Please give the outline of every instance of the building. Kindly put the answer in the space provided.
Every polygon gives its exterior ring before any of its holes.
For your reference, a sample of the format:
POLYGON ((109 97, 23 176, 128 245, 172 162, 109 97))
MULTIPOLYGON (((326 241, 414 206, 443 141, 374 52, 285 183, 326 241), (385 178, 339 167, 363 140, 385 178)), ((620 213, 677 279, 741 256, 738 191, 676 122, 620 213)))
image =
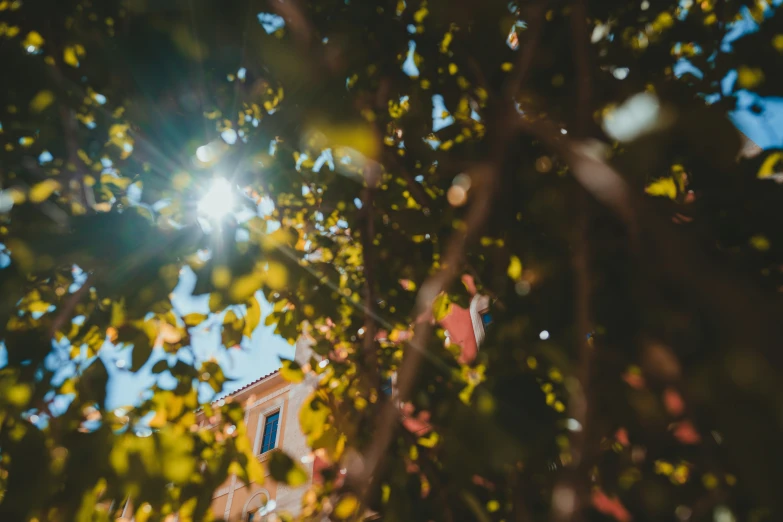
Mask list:
MULTIPOLYGON (((309 377, 300 383, 293 384, 283 379, 278 370, 256 380, 229 395, 230 399, 245 405, 245 422, 254 453, 262 464, 268 460, 274 450, 279 449, 285 452, 304 467, 309 477, 308 483, 296 488, 276 483, 267 475, 263 485, 252 483, 246 485, 240 480, 232 476, 213 493, 212 510, 216 518, 222 518, 231 522, 260 522, 266 516, 276 512, 286 512, 296 515, 300 509, 302 497, 312 482, 314 461, 301 458, 311 455, 300 426, 298 412, 313 389, 313 382, 309 377)), ((295 359, 305 365, 311 353, 304 340, 300 339, 296 346, 295 359)), ((199 421, 206 423, 206 418, 199 421)))
MULTIPOLYGON (((212 509, 215 516, 231 522, 259 522, 275 512, 286 512, 295 515, 299 512, 303 495, 314 480, 318 480, 319 458, 307 458, 311 453, 299 424, 299 411, 316 383, 309 377, 299 384, 288 383, 279 372, 275 371, 245 386, 226 397, 245 405, 245 421, 254 453, 262 464, 269 459, 272 451, 280 448, 304 467, 309 477, 309 482, 295 489, 276 483, 267 475, 263 485, 253 484, 246 485, 235 477, 231 477, 213 493, 212 509)), ((450 341, 462 346, 461 362, 470 363, 475 359, 480 344, 484 337, 484 329, 491 320, 489 313, 489 298, 475 293, 471 278, 465 282, 475 295, 468 310, 454 305, 451 314, 442 320, 442 325, 449 331, 450 341)), ((295 360, 303 365, 308 362, 312 353, 303 337, 296 344, 295 360)), ((406 426, 414 432, 427 431, 429 426, 414 419, 406 419, 406 426)), ((383 392, 392 394, 393 379, 384 384, 383 392)))

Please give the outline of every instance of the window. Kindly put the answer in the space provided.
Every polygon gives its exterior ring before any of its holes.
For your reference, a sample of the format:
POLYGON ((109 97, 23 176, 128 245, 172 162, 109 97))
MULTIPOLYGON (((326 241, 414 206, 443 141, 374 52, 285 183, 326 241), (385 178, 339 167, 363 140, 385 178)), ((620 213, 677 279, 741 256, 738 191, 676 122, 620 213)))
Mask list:
POLYGON ((278 411, 267 416, 265 422, 260 453, 264 453, 275 448, 276 438, 280 412, 278 411))
POLYGON ((493 319, 491 313, 487 312, 481 313, 482 324, 486 330, 492 323, 493 319))
POLYGON ((266 517, 275 509, 276 505, 274 500, 270 500, 268 491, 264 489, 261 489, 250 498, 246 503, 243 509, 243 515, 242 522, 262 522, 269 519, 266 517))
POLYGON ((390 376, 382 382, 381 387, 381 391, 387 396, 391 397, 393 390, 393 386, 392 377, 390 376))

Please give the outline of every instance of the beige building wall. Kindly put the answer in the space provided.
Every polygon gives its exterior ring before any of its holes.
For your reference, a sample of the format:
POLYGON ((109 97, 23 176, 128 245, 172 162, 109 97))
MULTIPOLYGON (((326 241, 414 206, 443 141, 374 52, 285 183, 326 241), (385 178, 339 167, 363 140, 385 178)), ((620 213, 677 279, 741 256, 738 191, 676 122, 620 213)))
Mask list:
MULTIPOLYGON (((298 413, 304 401, 313 389, 313 381, 309 379, 297 384, 292 384, 284 380, 279 373, 275 372, 245 387, 230 395, 230 400, 238 401, 245 406, 245 420, 254 454, 263 465, 275 450, 282 450, 298 462, 310 452, 300 428, 298 413), (276 412, 280 412, 275 448, 263 454, 260 453, 266 417, 276 412)), ((247 520, 249 510, 273 500, 276 508, 271 512, 286 512, 296 515, 300 510, 302 497, 312 482, 312 461, 301 464, 308 473, 309 481, 301 487, 293 488, 276 484, 267 472, 263 485, 252 483, 246 486, 234 475, 213 493, 212 510, 215 516, 231 522, 243 522, 247 520)), ((297 343, 295 359, 304 365, 309 360, 310 352, 305 341, 301 340, 297 343)))

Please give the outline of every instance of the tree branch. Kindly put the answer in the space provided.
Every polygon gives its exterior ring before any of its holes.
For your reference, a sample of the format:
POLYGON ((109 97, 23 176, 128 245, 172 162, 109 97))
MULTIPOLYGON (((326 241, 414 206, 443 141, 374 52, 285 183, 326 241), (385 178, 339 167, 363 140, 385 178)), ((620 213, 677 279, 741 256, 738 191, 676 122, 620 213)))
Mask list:
POLYGON ((375 162, 370 162, 365 169, 365 179, 367 185, 363 191, 362 202, 365 223, 360 232, 362 247, 365 294, 364 299, 365 316, 363 348, 364 378, 369 390, 379 390, 381 381, 376 350, 376 334, 377 330, 375 308, 376 303, 375 288, 375 263, 373 242, 375 238, 375 228, 373 207, 376 187, 380 179, 380 165, 375 162))
MULTIPOLYGON (((592 330, 592 320, 591 303, 592 299, 589 234, 592 214, 585 190, 574 191, 575 224, 573 238, 572 266, 575 283, 574 290, 575 342, 578 348, 577 377, 578 388, 571 391, 569 403, 569 415, 581 425, 583 429, 570 431, 571 453, 572 459, 570 465, 562 473, 553 491, 553 502, 552 519, 557 522, 582 519, 582 512, 589 499, 589 470, 593 459, 586 456, 592 453, 594 425, 591 413, 594 409, 591 381, 593 370, 593 353, 587 337, 592 330), (573 498, 573 502, 563 502, 559 495, 573 498)), ((571 41, 577 89, 576 123, 572 133, 581 139, 588 135, 591 118, 592 83, 590 69, 589 47, 590 43, 587 26, 586 0, 573 0, 570 19, 572 32, 571 41)))
MULTIPOLYGON (((530 40, 520 54, 516 71, 504 85, 503 93, 492 107, 493 111, 488 119, 488 141, 491 145, 488 161, 481 163, 474 167, 470 177, 482 181, 475 188, 475 194, 465 220, 466 226, 449 240, 440 270, 425 281, 418 293, 413 316, 416 320, 413 337, 406 350, 397 377, 397 393, 399 404, 410 400, 419 368, 427 349, 433 327, 432 308, 434 299, 457 279, 468 247, 478 236, 489 216, 493 199, 497 192, 508 147, 515 135, 516 115, 514 108, 514 97, 529 73, 542 30, 545 2, 534 6, 530 40)), ((400 414, 396 401, 389 401, 383 406, 376 429, 376 436, 366 452, 362 471, 351 477, 353 483, 358 484, 363 504, 374 487, 380 462, 387 453, 399 425, 398 421, 400 414)))

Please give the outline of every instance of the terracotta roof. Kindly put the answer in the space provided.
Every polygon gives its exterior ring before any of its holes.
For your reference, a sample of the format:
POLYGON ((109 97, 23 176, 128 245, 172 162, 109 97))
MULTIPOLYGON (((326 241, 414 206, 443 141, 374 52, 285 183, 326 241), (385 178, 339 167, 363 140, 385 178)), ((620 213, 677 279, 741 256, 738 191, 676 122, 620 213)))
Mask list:
POLYGON ((237 394, 252 387, 261 382, 279 373, 279 369, 262 376, 255 380, 237 389, 232 392, 222 395, 215 399, 211 401, 211 404, 215 404, 217 402, 226 398, 237 394))

